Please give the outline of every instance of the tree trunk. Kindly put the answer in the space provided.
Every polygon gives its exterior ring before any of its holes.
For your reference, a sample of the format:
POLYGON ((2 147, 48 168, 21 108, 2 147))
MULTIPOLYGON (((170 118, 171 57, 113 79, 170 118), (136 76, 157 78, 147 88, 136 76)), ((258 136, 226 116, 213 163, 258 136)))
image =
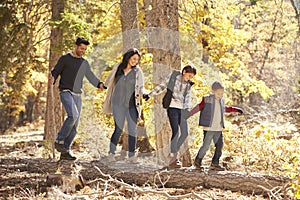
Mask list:
MULTIPOLYGON (((180 49, 178 13, 178 0, 144 0, 146 15, 146 19, 148 43, 148 51, 153 54, 153 79, 154 85, 160 84, 171 71, 173 69, 180 69, 181 67, 180 49)), ((156 96, 154 100, 155 103, 154 110, 155 128, 156 136, 155 135, 158 160, 167 165, 169 164, 169 160, 168 156, 170 152, 170 145, 171 131, 166 112, 163 108, 161 103, 162 101, 163 93, 162 95, 156 96)), ((191 162, 188 150, 184 151, 183 161, 183 165, 187 166, 191 164, 191 162)), ((182 147, 188 147, 185 143, 182 147)))
MULTIPOLYGON (((142 186, 146 184, 157 187, 178 188, 193 188, 201 186, 207 188, 217 188, 226 190, 230 190, 234 192, 244 192, 252 195, 261 194, 267 195, 277 186, 276 192, 287 187, 291 180, 289 178, 272 175, 233 171, 214 171, 210 170, 203 172, 195 169, 189 168, 174 169, 170 170, 160 169, 150 164, 136 164, 125 162, 124 160, 111 163, 107 163, 99 161, 76 161, 76 163, 69 161, 58 162, 54 160, 46 159, 0 159, 0 172, 6 174, 9 178, 4 178, 0 180, 1 187, 13 186, 16 188, 31 188, 42 189, 38 187, 46 186, 50 188, 52 180, 54 185, 60 185, 63 178, 72 175, 76 177, 81 177, 85 180, 94 180, 98 178, 108 178, 103 174, 112 175, 115 179, 124 181, 126 183, 142 186), (62 177, 58 175, 53 175, 60 169, 62 177), (15 178, 8 176, 13 173, 18 172, 15 178), (28 186, 29 183, 36 184, 36 188, 28 186), (20 172, 26 172, 24 177, 20 177, 20 172), (76 169, 82 169, 76 173, 73 173, 76 169)), ((75 183, 81 182, 80 180, 75 183)))
MULTIPOLYGON (((121 22, 122 26, 123 48, 123 52, 125 52, 129 49, 134 47, 139 49, 140 47, 140 42, 138 22, 137 7, 137 0, 121 0, 121 22)), ((137 132, 137 149, 139 149, 139 153, 148 153, 152 151, 153 149, 150 144, 149 140, 146 133, 146 128, 145 130, 144 124, 138 123, 137 132)), ((124 129, 126 133, 121 136, 120 142, 122 146, 122 155, 125 156, 125 154, 128 150, 128 139, 127 128, 124 129)), ((142 99, 141 102, 142 104, 142 99)))
MULTIPOLYGON (((57 88, 59 80, 57 80, 54 86, 48 83, 47 90, 47 98, 46 111, 44 132, 45 147, 53 151, 52 152, 54 158, 54 145, 53 143, 58 130, 61 127, 63 119, 62 111, 62 107, 59 96, 59 92, 57 88)), ((61 47, 63 34, 62 29, 58 27, 52 27, 51 31, 50 40, 50 52, 48 74, 49 78, 51 72, 62 53, 61 47)), ((61 19, 61 15, 64 11, 64 0, 52 0, 52 20, 57 21, 61 19)))
POLYGON ((139 49, 140 47, 140 42, 138 25, 137 4, 137 0, 121 0, 121 6, 120 4, 121 12, 121 21, 122 27, 123 47, 123 52, 125 52, 129 49, 134 47, 139 49))

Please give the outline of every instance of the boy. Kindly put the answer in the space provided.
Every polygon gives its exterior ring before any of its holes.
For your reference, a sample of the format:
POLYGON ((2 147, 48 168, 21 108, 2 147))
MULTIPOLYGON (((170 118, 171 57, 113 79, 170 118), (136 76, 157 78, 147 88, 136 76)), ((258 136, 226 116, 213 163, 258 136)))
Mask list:
POLYGON ((212 93, 208 96, 203 97, 202 101, 198 104, 191 110, 190 115, 191 116, 201 110, 199 121, 199 125, 203 127, 204 132, 204 136, 203 143, 195 159, 194 164, 196 168, 203 170, 203 168, 201 165, 204 157, 209 148, 211 142, 213 139, 215 146, 215 150, 214 155, 212 159, 211 167, 209 168, 221 171, 225 170, 225 168, 219 164, 219 160, 222 154, 223 143, 223 139, 222 128, 224 128, 224 112, 239 112, 240 114, 244 113, 242 109, 236 107, 226 106, 224 104, 223 96, 224 90, 224 86, 219 82, 217 81, 212 84, 212 93))

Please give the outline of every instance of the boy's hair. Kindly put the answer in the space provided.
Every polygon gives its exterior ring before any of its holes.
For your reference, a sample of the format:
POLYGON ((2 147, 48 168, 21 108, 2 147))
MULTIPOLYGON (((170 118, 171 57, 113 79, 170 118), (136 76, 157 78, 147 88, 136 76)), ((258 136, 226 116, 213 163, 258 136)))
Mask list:
POLYGON ((222 83, 218 81, 215 81, 212 85, 212 90, 214 91, 220 89, 224 89, 224 87, 222 83))
POLYGON ((90 44, 88 40, 82 37, 78 37, 75 43, 78 47, 79 46, 82 44, 89 45, 90 44))

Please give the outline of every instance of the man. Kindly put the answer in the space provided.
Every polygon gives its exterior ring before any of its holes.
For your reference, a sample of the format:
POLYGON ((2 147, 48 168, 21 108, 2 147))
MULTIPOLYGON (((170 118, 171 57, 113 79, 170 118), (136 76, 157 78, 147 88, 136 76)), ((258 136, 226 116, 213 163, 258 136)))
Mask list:
POLYGON ((67 113, 67 117, 64 122, 59 132, 55 142, 55 149, 61 153, 60 159, 69 160, 75 160, 77 157, 70 155, 70 146, 76 135, 82 106, 82 101, 81 97, 82 89, 83 78, 86 77, 90 83, 101 90, 103 90, 103 84, 94 74, 91 70, 90 66, 87 60, 82 57, 85 53, 89 44, 88 40, 82 37, 78 37, 75 44, 74 51, 60 57, 57 63, 54 68, 51 72, 51 76, 49 80, 51 84, 55 84, 56 79, 60 76, 59 88, 60 92, 60 98, 63 105, 67 113))

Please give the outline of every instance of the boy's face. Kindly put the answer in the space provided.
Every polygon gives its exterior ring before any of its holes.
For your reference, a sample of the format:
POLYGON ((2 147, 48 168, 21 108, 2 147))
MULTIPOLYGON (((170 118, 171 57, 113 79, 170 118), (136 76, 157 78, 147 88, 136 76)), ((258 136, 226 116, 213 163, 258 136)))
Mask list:
POLYGON ((220 100, 223 96, 224 92, 224 89, 218 89, 216 90, 212 90, 212 92, 214 95, 216 100, 220 100))

